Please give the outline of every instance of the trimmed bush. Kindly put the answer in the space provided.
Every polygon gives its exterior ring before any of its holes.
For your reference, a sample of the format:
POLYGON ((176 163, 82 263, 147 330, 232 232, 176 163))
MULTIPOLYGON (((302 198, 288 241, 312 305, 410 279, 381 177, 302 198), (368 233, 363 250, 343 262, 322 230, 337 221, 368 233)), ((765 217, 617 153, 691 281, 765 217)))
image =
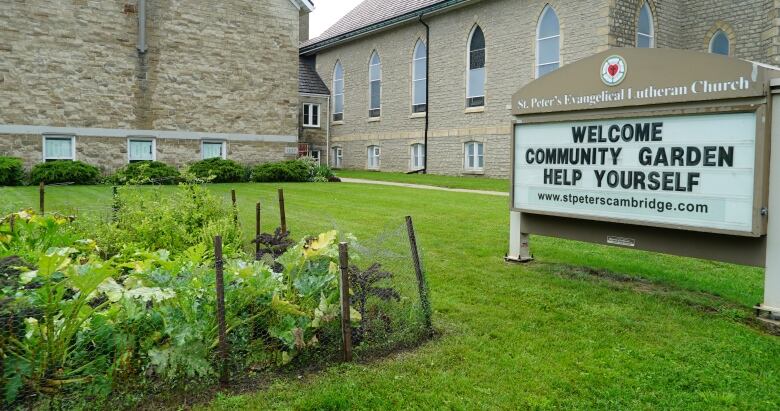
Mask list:
POLYGON ((245 167, 232 160, 226 160, 218 157, 204 160, 195 163, 190 166, 189 170, 195 177, 216 183, 221 183, 244 182, 248 180, 248 173, 245 167))
POLYGON ((251 179, 255 182, 309 182, 312 176, 311 169, 307 160, 292 160, 282 162, 261 164, 253 168, 251 179))
POLYGON ((36 184, 43 182, 46 184, 71 183, 81 185, 88 185, 98 183, 100 180, 101 174, 98 168, 80 161, 53 161, 38 164, 33 167, 30 177, 31 183, 36 184))
POLYGON ((111 179, 114 184, 123 185, 129 184, 132 185, 158 184, 177 184, 181 179, 181 175, 177 169, 164 163, 156 161, 143 161, 129 164, 118 170, 111 179))
POLYGON ((17 186, 23 184, 24 174, 23 163, 21 159, 13 157, 0 157, 0 186, 17 186))

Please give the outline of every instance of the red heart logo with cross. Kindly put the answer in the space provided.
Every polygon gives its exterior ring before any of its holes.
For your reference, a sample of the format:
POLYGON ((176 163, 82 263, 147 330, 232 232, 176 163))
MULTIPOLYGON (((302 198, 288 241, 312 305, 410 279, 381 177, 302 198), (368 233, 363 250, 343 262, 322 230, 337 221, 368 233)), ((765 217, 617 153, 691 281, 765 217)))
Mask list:
POLYGON ((611 77, 615 77, 619 71, 619 65, 617 64, 610 64, 608 67, 608 72, 611 77))

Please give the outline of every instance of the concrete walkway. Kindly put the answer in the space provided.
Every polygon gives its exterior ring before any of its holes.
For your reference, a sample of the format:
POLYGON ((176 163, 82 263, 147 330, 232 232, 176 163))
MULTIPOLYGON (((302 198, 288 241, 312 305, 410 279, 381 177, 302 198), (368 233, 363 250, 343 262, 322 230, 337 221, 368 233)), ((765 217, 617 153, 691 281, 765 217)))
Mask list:
POLYGON ((476 194, 497 196, 504 197, 509 197, 509 193, 503 192, 479 190, 463 189, 448 188, 435 186, 414 184, 383 181, 349 178, 341 178, 342 182, 349 183, 391 186, 408 188, 432 190, 441 191, 476 194))

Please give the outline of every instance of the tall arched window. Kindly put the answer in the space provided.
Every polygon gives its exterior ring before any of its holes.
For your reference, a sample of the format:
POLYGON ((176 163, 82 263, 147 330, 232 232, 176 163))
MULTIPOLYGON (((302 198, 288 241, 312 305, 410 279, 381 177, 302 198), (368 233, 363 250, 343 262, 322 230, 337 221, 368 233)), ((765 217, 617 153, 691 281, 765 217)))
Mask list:
POLYGON ((548 5, 544 9, 539 20, 537 31, 536 70, 536 78, 540 77, 553 71, 560 67, 560 26, 558 17, 553 8, 548 5))
POLYGON ((713 36, 710 41, 709 49, 710 53, 719 54, 727 56, 730 54, 730 41, 727 34, 723 30, 718 30, 713 36))
POLYGON ((333 83, 333 121, 343 121, 344 103, 344 71, 340 62, 337 62, 334 70, 333 83))
POLYGON ((641 48, 651 48, 655 47, 654 28, 654 18, 649 3, 645 0, 640 10, 637 28, 636 47, 641 48))
POLYGON ((486 73, 485 69, 486 55, 486 46, 484 34, 482 30, 479 26, 475 26, 469 38, 468 66, 467 87, 467 107, 481 107, 485 105, 485 89, 486 73))
POLYGON ((370 96, 369 117, 372 118, 377 118, 381 116, 381 61, 378 54, 375 50, 371 56, 369 70, 369 92, 370 96))
POLYGON ((415 46, 413 56, 412 79, 413 77, 412 90, 412 113, 423 113, 427 111, 427 46, 419 39, 415 46))

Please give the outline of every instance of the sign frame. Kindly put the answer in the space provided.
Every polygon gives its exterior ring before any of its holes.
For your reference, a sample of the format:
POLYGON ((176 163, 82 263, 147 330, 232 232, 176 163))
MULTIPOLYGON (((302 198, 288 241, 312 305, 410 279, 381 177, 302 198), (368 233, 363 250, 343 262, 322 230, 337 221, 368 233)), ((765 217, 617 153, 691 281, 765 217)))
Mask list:
POLYGON ((753 203, 751 231, 749 232, 651 222, 641 222, 636 220, 607 217, 589 216, 573 213, 532 210, 515 207, 515 167, 512 168, 510 179, 510 210, 516 212, 603 222, 689 231, 745 237, 759 237, 767 234, 767 223, 766 214, 768 195, 768 168, 769 158, 768 141, 771 131, 771 123, 767 114, 771 111, 769 100, 763 97, 757 98, 730 100, 720 100, 706 104, 692 102, 661 107, 649 106, 635 106, 628 109, 607 109, 585 115, 574 112, 536 114, 516 117, 512 122, 512 133, 510 145, 511 165, 515 165, 517 130, 518 126, 536 124, 543 124, 595 120, 617 120, 630 118, 683 117, 687 116, 748 113, 755 114, 755 143, 753 203))

